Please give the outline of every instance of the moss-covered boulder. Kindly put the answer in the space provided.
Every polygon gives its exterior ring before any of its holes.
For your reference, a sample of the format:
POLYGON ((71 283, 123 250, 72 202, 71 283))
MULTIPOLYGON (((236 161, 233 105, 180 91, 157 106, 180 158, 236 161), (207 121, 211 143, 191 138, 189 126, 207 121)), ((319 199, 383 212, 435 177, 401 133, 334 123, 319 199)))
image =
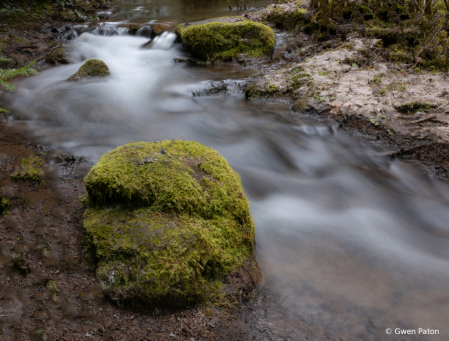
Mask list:
POLYGON ((76 81, 84 79, 100 77, 105 77, 111 75, 108 67, 103 61, 96 59, 90 59, 85 62, 76 73, 69 77, 67 81, 76 81))
POLYGON ((265 25, 246 20, 241 17, 225 17, 189 24, 180 24, 176 27, 175 32, 184 44, 185 48, 191 52, 199 59, 212 62, 229 61, 241 54, 245 54, 251 57, 258 57, 272 54, 275 43, 275 38, 273 30, 269 27, 265 25))
POLYGON ((125 145, 103 155, 85 178, 89 199, 89 206, 84 214, 85 246, 97 263, 97 276, 106 294, 116 300, 130 300, 158 305, 178 306, 203 301, 220 289, 222 278, 241 267, 243 262, 250 262, 254 267, 253 256, 255 229, 239 176, 217 152, 196 142, 172 140, 155 143, 138 142, 125 145))
POLYGON ((69 64, 69 60, 68 60, 66 52, 61 48, 57 48, 51 53, 45 57, 45 61, 50 64, 56 65, 59 64, 69 64))
POLYGON ((10 178, 16 180, 22 180, 30 182, 35 182, 39 184, 43 184, 44 182, 43 178, 44 174, 43 164, 43 160, 39 157, 34 154, 26 158, 23 158, 21 161, 20 171, 16 171, 10 175, 10 178))

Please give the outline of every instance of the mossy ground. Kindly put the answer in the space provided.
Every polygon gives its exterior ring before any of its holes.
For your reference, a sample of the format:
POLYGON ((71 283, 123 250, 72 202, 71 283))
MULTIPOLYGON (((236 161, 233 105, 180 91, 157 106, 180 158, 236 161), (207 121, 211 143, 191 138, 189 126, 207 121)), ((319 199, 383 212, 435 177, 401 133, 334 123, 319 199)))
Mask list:
POLYGON ((96 59, 90 59, 85 62, 76 73, 69 77, 67 81, 76 81, 84 79, 92 78, 97 77, 105 77, 111 74, 108 67, 103 61, 96 59))
POLYGON ((35 155, 32 155, 28 157, 21 160, 20 172, 15 172, 10 175, 10 178, 16 180, 22 180, 30 182, 35 182, 39 184, 43 184, 44 182, 43 178, 44 174, 43 164, 43 160, 39 157, 35 155))
POLYGON ((242 21, 230 23, 216 21, 202 24, 186 26, 185 24, 178 25, 175 30, 187 49, 191 51, 196 57, 205 61, 217 62, 224 61, 229 61, 240 54, 246 54, 251 57, 258 57, 272 54, 275 43, 275 38, 273 30, 267 26, 250 21, 242 21))
POLYGON ((96 8, 103 6, 104 1, 98 0, 93 1, 85 0, 59 1, 53 0, 42 1, 30 0, 5 0, 0 2, 1 22, 8 27, 20 26, 42 22, 68 21, 73 22, 79 21, 92 20, 96 18, 96 8))
POLYGON ((84 215, 85 245, 97 261, 97 275, 106 293, 115 300, 139 299, 156 304, 181 305, 198 302, 206 299, 220 288, 222 277, 239 268, 245 259, 251 259, 254 247, 254 226, 238 175, 217 152, 198 143, 174 140, 157 143, 137 142, 120 147, 104 155, 85 178, 90 204, 84 215))

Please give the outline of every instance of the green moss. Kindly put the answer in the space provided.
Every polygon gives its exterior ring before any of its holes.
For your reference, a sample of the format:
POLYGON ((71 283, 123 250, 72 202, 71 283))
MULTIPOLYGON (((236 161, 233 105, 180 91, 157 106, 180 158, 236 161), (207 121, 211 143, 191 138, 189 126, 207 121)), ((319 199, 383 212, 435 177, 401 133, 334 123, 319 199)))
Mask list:
POLYGON ((208 60, 212 62, 228 61, 240 54, 246 54, 252 57, 259 57, 265 55, 270 55, 273 51, 275 42, 275 38, 273 30, 267 26, 250 21, 242 21, 231 23, 217 21, 194 25, 187 26, 183 24, 178 25, 175 30, 182 41, 187 50, 191 51, 197 58, 207 61, 208 60))
POLYGON ((46 287, 49 292, 53 294, 57 294, 59 291, 59 290, 55 281, 56 280, 49 280, 47 283, 46 287))
POLYGON ((268 81, 265 88, 266 92, 266 94, 272 94, 279 93, 279 87, 277 85, 269 83, 268 81))
POLYGON ((432 108, 438 107, 434 104, 418 101, 411 101, 413 102, 408 102, 401 105, 395 107, 399 112, 409 114, 413 114, 419 111, 429 112, 432 108))
POLYGON ((293 69, 291 72, 291 74, 292 76, 305 71, 302 67, 300 67, 293 69))
POLYGON ((308 106, 307 102, 308 102, 309 97, 303 97, 299 99, 295 101, 295 102, 293 105, 292 110, 298 112, 303 112, 308 106))
POLYGON ((0 199, 0 215, 2 215, 4 216, 9 214, 11 206, 11 204, 8 198, 4 197, 0 199))
POLYGON ((249 84, 248 84, 245 90, 245 96, 247 99, 250 98, 256 98, 261 97, 266 93, 260 89, 259 88, 255 83, 251 83, 249 84))
POLYGON ((291 78, 292 85, 295 89, 299 89, 301 87, 305 85, 307 85, 311 78, 309 74, 305 73, 301 73, 296 75, 295 75, 292 77, 291 78))
POLYGON ((62 48, 56 48, 52 53, 47 56, 46 55, 45 61, 50 64, 68 64, 69 62, 67 56, 65 52, 62 48))
POLYGON ((43 164, 43 160, 39 157, 34 154, 30 156, 21 160, 20 172, 15 172, 9 176, 10 178, 16 180, 22 180, 30 182, 36 182, 39 184, 43 184, 44 182, 43 178, 44 174, 43 164))
POLYGON ((98 77, 105 77, 111 74, 108 67, 103 61, 96 59, 90 59, 85 62, 76 73, 69 77, 67 81, 76 81, 89 78, 98 77))
POLYGON ((140 142, 128 144, 104 155, 85 178, 89 199, 89 206, 84 214, 85 246, 98 262, 97 275, 105 292, 115 300, 135 299, 155 304, 182 305, 198 302, 206 299, 221 287, 221 277, 240 267, 244 260, 252 257, 255 231, 248 204, 238 175, 217 152, 196 142, 172 140, 156 143, 140 142))

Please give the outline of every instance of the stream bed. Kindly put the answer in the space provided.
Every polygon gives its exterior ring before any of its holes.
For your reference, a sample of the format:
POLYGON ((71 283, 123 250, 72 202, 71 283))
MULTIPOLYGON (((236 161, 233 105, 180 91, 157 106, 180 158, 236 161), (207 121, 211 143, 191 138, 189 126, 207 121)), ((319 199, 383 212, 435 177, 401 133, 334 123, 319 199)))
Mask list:
MULTIPOLYGON (((449 336, 449 189, 445 181, 430 178, 421 172, 419 163, 389 160, 383 155, 385 151, 365 137, 350 135, 339 130, 335 122, 292 113, 290 103, 280 101, 246 100, 242 91, 245 80, 257 75, 257 70, 238 66, 193 66, 172 61, 186 56, 172 33, 165 33, 155 39, 148 48, 140 48, 149 39, 124 35, 105 36, 83 33, 68 47, 71 65, 54 67, 43 71, 40 77, 31 77, 16 83, 17 91, 8 97, 8 106, 20 113, 20 120, 12 120, 7 123, 26 131, 37 143, 96 162, 102 154, 130 141, 156 141, 170 139, 194 140, 218 150, 241 176, 256 225, 256 253, 263 275, 261 290, 272 301, 282 306, 285 312, 265 317, 263 326, 257 326, 258 316, 252 318, 253 328, 266 331, 262 340, 307 340, 307 328, 314 329, 318 339, 341 340, 381 340, 386 339, 447 340, 449 336), (64 81, 89 58, 101 58, 109 67, 112 75, 106 79, 77 83, 64 81), (385 334, 386 328, 417 329, 439 329, 439 335, 416 335, 398 336, 385 334), (227 85, 222 93, 210 94, 211 84, 227 85)), ((136 22, 155 20, 190 20, 216 16, 227 6, 225 0, 214 7, 195 2, 197 12, 174 1, 160 5, 142 1, 121 1, 122 11, 110 17, 131 16, 132 11, 141 13, 136 22)))

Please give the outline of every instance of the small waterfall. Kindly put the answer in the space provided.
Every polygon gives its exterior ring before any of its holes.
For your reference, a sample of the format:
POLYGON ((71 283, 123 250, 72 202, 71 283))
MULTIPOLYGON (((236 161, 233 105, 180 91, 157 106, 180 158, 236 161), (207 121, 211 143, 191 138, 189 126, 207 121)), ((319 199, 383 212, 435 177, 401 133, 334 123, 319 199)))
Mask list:
POLYGON ((160 50, 166 50, 170 49, 173 45, 176 39, 176 34, 172 33, 166 31, 159 36, 155 37, 151 45, 152 50, 153 49, 160 50))
POLYGON ((130 29, 123 27, 118 27, 118 26, 105 23, 101 23, 101 24, 94 28, 90 33, 91 33, 95 35, 107 36, 120 35, 124 35, 128 33, 130 29))

